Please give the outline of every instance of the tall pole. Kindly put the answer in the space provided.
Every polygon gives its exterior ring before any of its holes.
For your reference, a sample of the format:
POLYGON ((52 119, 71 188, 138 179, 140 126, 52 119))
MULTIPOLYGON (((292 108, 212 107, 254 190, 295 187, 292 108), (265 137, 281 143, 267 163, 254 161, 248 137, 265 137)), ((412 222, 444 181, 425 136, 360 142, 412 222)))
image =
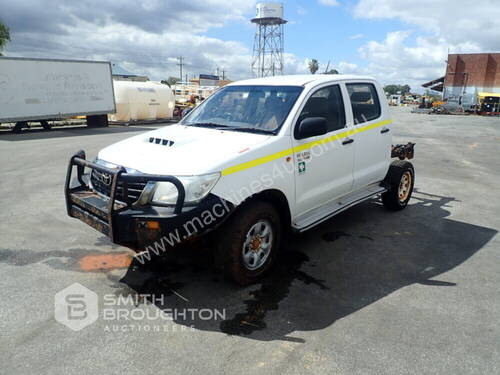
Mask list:
POLYGON ((329 60, 326 68, 324 73, 327 74, 328 72, 328 71, 330 64, 330 60, 329 60))
POLYGON ((265 63, 266 45, 267 31, 267 27, 264 25, 260 27, 264 28, 263 29, 263 39, 261 55, 262 55, 261 70, 261 77, 264 77, 265 75, 265 63))
POLYGON ((178 57, 179 63, 177 64, 180 68, 180 79, 182 82, 183 74, 183 63, 184 57, 178 57))

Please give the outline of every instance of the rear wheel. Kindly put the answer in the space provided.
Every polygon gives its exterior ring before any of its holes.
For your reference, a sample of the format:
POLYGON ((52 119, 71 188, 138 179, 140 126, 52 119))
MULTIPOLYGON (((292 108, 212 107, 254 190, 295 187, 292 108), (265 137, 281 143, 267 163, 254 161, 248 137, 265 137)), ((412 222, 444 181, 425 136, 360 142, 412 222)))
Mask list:
POLYGON ((51 130, 52 126, 52 125, 48 123, 49 122, 45 120, 41 120, 40 123, 43 129, 46 130, 51 130))
POLYGON ((15 133, 19 133, 21 132, 23 128, 27 128, 29 127, 27 122, 25 121, 18 121, 20 122, 16 122, 16 123, 12 130, 15 133))
POLYGON ((245 204, 229 221, 219 229, 215 244, 216 250, 215 257, 216 265, 226 276, 240 284, 247 285, 256 282, 271 266, 278 251, 282 233, 280 217, 275 207, 271 203, 260 201, 254 201, 245 204))
POLYGON ((392 163, 385 179, 389 189, 388 191, 382 194, 382 203, 388 208, 392 210, 401 210, 405 208, 410 200, 414 185, 414 170, 413 166, 410 162, 398 160, 392 163))

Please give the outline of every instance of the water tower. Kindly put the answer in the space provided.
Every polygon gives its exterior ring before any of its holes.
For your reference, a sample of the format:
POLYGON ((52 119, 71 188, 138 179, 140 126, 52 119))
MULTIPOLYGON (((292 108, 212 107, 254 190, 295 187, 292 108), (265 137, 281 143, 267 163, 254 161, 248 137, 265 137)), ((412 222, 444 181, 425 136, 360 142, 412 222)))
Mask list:
POLYGON ((283 4, 279 3, 258 3, 256 7, 257 11, 256 17, 251 20, 256 26, 256 32, 254 41, 252 65, 252 70, 255 77, 261 77, 278 75, 283 74, 284 63, 283 58, 283 54, 284 46, 283 42, 284 34, 284 25, 287 21, 283 19, 283 4))

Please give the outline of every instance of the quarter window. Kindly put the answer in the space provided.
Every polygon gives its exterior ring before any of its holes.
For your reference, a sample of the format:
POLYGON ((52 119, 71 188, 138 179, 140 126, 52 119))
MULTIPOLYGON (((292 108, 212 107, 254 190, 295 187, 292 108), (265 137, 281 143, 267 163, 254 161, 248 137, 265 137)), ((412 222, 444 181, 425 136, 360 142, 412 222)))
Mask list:
POLYGON ((380 117, 381 111, 379 99, 374 85, 367 83, 349 83, 351 84, 346 84, 351 103, 353 114, 355 124, 363 123, 380 117))
POLYGON ((318 90, 309 98, 300 115, 298 123, 299 123, 306 118, 313 117, 324 117, 327 121, 327 126, 328 132, 340 129, 345 127, 345 114, 344 105, 339 85, 334 85, 318 90))

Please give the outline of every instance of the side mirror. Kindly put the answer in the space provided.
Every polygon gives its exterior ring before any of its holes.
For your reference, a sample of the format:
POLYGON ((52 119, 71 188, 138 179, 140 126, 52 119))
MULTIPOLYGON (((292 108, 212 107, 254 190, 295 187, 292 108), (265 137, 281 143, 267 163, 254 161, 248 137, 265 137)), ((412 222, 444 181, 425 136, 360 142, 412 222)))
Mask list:
POLYGON ((296 128, 295 131, 295 139, 303 139, 308 138, 314 136, 322 135, 327 133, 327 120, 323 117, 310 117, 302 120, 296 128))

